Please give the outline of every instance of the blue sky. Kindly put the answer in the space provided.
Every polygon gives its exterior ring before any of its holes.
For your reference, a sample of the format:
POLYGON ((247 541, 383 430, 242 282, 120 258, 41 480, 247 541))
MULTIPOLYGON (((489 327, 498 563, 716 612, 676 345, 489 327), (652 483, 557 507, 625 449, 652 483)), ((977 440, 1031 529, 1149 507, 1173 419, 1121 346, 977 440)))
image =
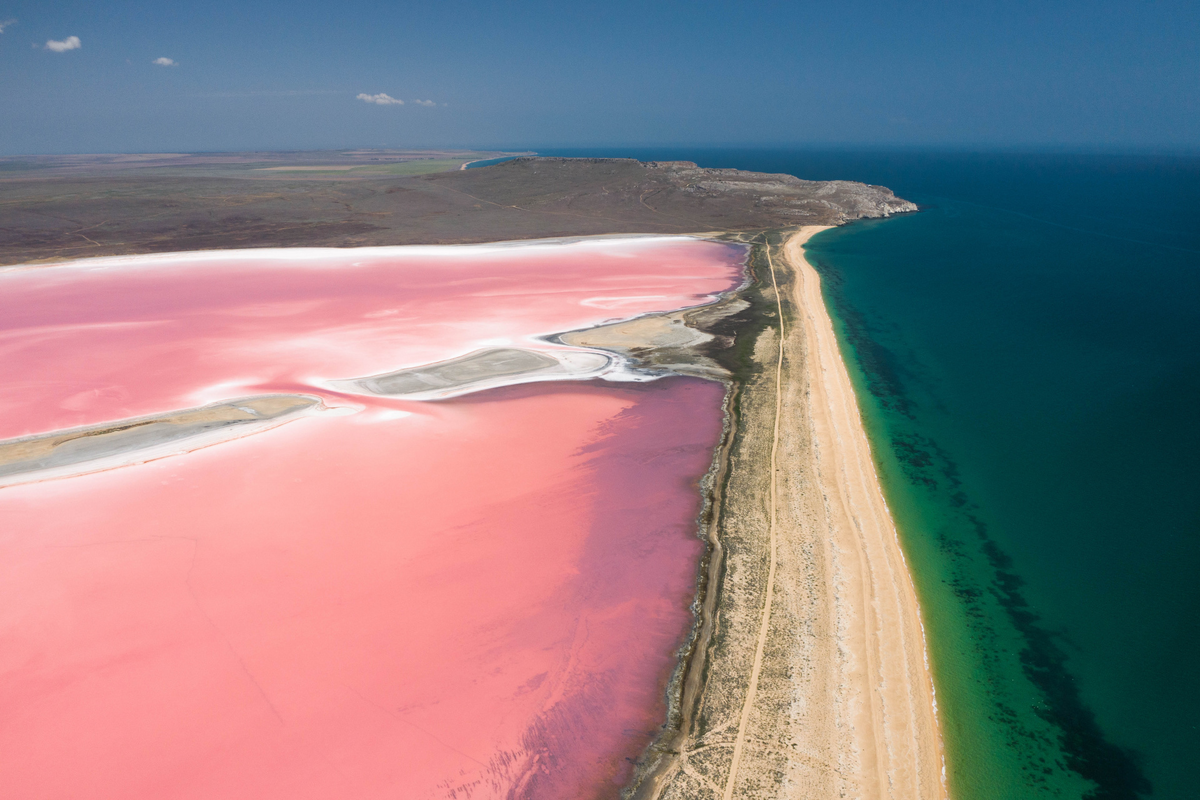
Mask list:
POLYGON ((839 0, 824 2, 355 2, 73 2, 0 0, 0 98, 0 153, 172 151, 430 146, 519 147, 668 144, 697 145, 875 145, 1196 149, 1200 144, 1200 2, 870 2, 839 0), (358 99, 359 94, 405 101, 382 104, 358 99))

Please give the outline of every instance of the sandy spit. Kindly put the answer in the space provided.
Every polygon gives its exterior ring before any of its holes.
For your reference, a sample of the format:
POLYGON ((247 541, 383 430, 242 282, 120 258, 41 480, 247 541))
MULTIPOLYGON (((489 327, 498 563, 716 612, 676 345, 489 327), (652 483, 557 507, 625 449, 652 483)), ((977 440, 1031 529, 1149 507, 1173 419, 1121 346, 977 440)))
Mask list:
POLYGON ((651 749, 631 796, 640 800, 849 797, 865 800, 940 800, 946 797, 942 743, 918 602, 893 521, 880 486, 854 391, 821 295, 819 275, 804 258, 803 243, 825 227, 810 226, 762 248, 756 270, 771 325, 759 336, 754 349, 755 374, 743 383, 728 454, 728 476, 714 500, 718 507, 709 536, 715 541, 708 591, 716 591, 710 634, 703 634, 692 653, 688 674, 704 677, 680 699, 680 725, 651 749))
POLYGON ((945 797, 942 742, 921 617, 913 582, 898 540, 896 527, 883 495, 853 389, 822 295, 819 275, 804 256, 803 246, 810 236, 825 228, 809 227, 788 238, 783 249, 783 262, 796 275, 791 297, 800 314, 807 346, 809 405, 819 477, 829 515, 829 533, 844 562, 835 596, 846 623, 841 639, 855 667, 844 675, 853 698, 852 724, 856 749, 860 754, 861 797, 898 798, 945 797))

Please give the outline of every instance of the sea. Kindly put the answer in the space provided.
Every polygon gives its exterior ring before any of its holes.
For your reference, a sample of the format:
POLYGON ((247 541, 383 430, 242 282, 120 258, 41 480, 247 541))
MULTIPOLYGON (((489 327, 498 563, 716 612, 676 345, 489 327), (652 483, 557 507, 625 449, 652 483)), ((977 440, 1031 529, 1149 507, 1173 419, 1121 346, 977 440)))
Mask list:
POLYGON ((1024 798, 1200 798, 1200 158, 1185 155, 654 148, 541 150, 542 155, 631 157, 885 185, 920 206, 920 212, 839 227, 812 238, 807 254, 817 268, 854 380, 878 465, 922 603, 947 753, 948 779, 956 800, 1024 798))

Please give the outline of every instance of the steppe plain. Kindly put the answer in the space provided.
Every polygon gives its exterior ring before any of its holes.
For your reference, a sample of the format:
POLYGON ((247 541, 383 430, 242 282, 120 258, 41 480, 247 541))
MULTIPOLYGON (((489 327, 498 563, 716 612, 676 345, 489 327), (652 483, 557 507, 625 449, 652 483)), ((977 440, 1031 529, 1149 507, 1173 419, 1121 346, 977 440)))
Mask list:
MULTIPOLYGON (((140 253, 259 247, 439 244, 627 233, 689 233, 751 244, 748 283, 712 306, 562 335, 563 341, 608 350, 647 369, 717 378, 727 385, 725 436, 705 486, 707 505, 699 523, 709 545, 697 576, 696 622, 669 689, 667 722, 623 793, 638 797, 796 797, 931 798, 944 796, 940 738, 916 598, 879 485, 854 397, 820 293, 818 277, 803 258, 803 241, 822 226, 916 210, 886 189, 845 182, 808 182, 785 176, 701 169, 684 162, 644 163, 622 159, 543 159, 523 157, 488 168, 402 175, 341 169, 381 155, 338 153, 279 163, 247 154, 218 164, 78 159, 69 163, 11 161, 0 164, 0 258, 5 265, 140 253), (332 168, 290 172, 284 166, 332 168)), ((439 153, 436 159, 450 165, 497 154, 439 153)), ((29 459, 29 446, 10 453, 29 459)), ((389 154, 392 164, 413 154, 389 154)))

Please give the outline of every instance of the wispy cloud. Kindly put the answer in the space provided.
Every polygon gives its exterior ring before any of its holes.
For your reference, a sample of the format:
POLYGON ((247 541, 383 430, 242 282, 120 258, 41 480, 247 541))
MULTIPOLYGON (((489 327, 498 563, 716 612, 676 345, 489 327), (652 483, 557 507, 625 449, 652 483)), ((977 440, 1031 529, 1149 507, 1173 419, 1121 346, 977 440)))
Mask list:
POLYGON ((419 99, 411 101, 417 105, 429 107, 435 106, 438 104, 434 101, 430 100, 422 100, 419 99))
POLYGON ((70 36, 63 40, 48 40, 45 45, 45 49, 55 52, 64 52, 81 48, 81 39, 77 36, 70 36))
POLYGON ((153 59, 152 63, 159 66, 170 67, 178 66, 179 63, 170 58, 164 57, 153 59))
POLYGON ((359 93, 355 98, 365 102, 383 106, 390 105, 403 105, 405 101, 394 98, 384 93, 374 94, 359 93))
POLYGON ((16 24, 18 20, 14 19, 7 19, 9 20, 0 21, 0 34, 2 34, 6 28, 16 24))

